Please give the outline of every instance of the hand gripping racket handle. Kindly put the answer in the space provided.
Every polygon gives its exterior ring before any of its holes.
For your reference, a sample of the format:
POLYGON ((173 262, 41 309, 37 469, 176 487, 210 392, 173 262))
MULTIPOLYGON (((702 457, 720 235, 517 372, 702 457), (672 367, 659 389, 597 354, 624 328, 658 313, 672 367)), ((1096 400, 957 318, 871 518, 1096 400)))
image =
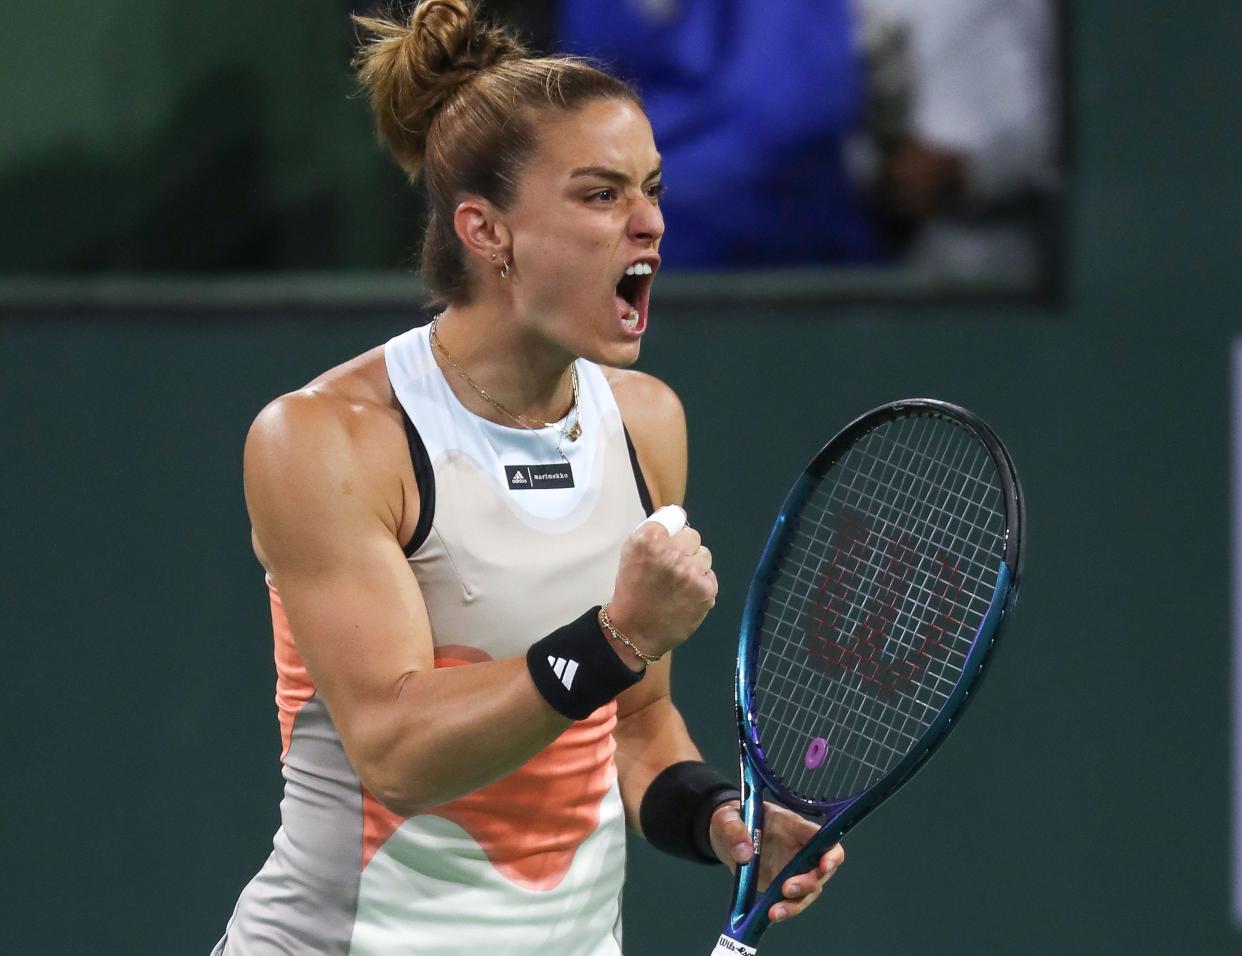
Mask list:
MULTIPOLYGON (((791 859, 752 906, 750 914, 733 930, 745 938, 756 939, 769 925, 768 910, 783 896, 778 889, 789 877, 817 868, 821 857, 828 847, 839 841, 839 836, 826 846, 821 834, 821 838, 813 839, 791 859)), ((710 956, 757 956, 756 945, 743 943, 724 932, 720 937, 710 956)), ((758 865, 759 860, 757 855, 749 865, 758 865)))

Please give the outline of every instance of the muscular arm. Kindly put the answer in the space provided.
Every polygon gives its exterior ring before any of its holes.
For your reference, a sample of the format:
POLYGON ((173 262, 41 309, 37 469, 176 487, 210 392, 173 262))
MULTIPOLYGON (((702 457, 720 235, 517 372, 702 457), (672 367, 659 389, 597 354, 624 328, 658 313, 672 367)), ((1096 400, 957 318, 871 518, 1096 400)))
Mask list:
MULTIPOLYGON (((679 761, 702 759, 670 694, 671 654, 649 668, 643 681, 618 696, 618 722, 614 735, 617 745, 618 780, 629 826, 640 832, 639 807, 650 782, 666 767, 679 761)), ((610 372, 610 379, 627 427, 631 435, 654 507, 683 503, 687 476, 687 445, 685 419, 681 404, 670 388, 652 377, 635 372, 610 372)))
POLYGON ((374 463, 381 443, 374 434, 383 416, 374 408, 320 394, 301 393, 280 399, 261 414, 250 432, 245 451, 245 484, 256 549, 280 593, 300 655, 332 717, 347 752, 365 787, 389 809, 407 816, 479 788, 517 769, 570 725, 536 690, 522 657, 467 666, 434 670, 431 630, 422 596, 396 537, 403 505, 400 483, 388 476, 389 486, 381 485, 374 463))

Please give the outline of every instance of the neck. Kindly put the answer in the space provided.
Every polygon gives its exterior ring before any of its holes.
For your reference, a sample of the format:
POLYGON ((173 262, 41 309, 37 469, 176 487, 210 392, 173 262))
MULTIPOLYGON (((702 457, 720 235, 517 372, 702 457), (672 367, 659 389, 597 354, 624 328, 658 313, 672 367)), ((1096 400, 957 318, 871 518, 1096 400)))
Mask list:
POLYGON ((516 424, 479 394, 452 363, 456 363, 475 384, 511 413, 536 423, 557 421, 568 414, 574 402, 569 371, 574 356, 544 338, 518 328, 513 321, 490 310, 468 306, 449 306, 439 317, 435 326, 435 337, 452 362, 433 344, 433 353, 453 391, 465 407, 484 418, 506 425, 516 424))

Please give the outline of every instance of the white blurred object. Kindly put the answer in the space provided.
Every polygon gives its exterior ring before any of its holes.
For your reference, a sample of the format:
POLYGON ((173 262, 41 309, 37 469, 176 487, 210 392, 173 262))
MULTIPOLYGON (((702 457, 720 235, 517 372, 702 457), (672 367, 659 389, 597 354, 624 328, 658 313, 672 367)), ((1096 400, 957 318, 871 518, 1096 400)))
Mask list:
POLYGON ((649 522, 653 522, 662 525, 668 532, 670 536, 674 535, 687 525, 687 515, 684 509, 676 505, 667 505, 658 509, 649 517, 640 523, 639 527, 649 522))
POLYGON ((866 52, 895 53, 906 62, 895 65, 880 58, 881 75, 900 76, 908 82, 907 90, 880 90, 889 107, 885 127, 875 132, 887 139, 897 116, 908 139, 959 156, 964 162, 964 191, 954 210, 928 220, 908 252, 910 266, 959 275, 1034 271, 1039 243, 1029 224, 1006 220, 1005 207, 1057 188, 1058 82, 1055 11, 1051 0, 854 0, 860 21, 860 42, 866 52))

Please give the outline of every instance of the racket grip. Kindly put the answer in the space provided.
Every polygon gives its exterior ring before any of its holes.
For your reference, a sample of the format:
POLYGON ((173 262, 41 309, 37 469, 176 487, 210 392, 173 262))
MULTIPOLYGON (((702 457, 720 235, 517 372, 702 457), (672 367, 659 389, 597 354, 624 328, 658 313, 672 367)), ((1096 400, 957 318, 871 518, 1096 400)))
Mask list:
POLYGON ((710 956, 757 956, 757 949, 732 939, 726 935, 721 935, 710 956))

